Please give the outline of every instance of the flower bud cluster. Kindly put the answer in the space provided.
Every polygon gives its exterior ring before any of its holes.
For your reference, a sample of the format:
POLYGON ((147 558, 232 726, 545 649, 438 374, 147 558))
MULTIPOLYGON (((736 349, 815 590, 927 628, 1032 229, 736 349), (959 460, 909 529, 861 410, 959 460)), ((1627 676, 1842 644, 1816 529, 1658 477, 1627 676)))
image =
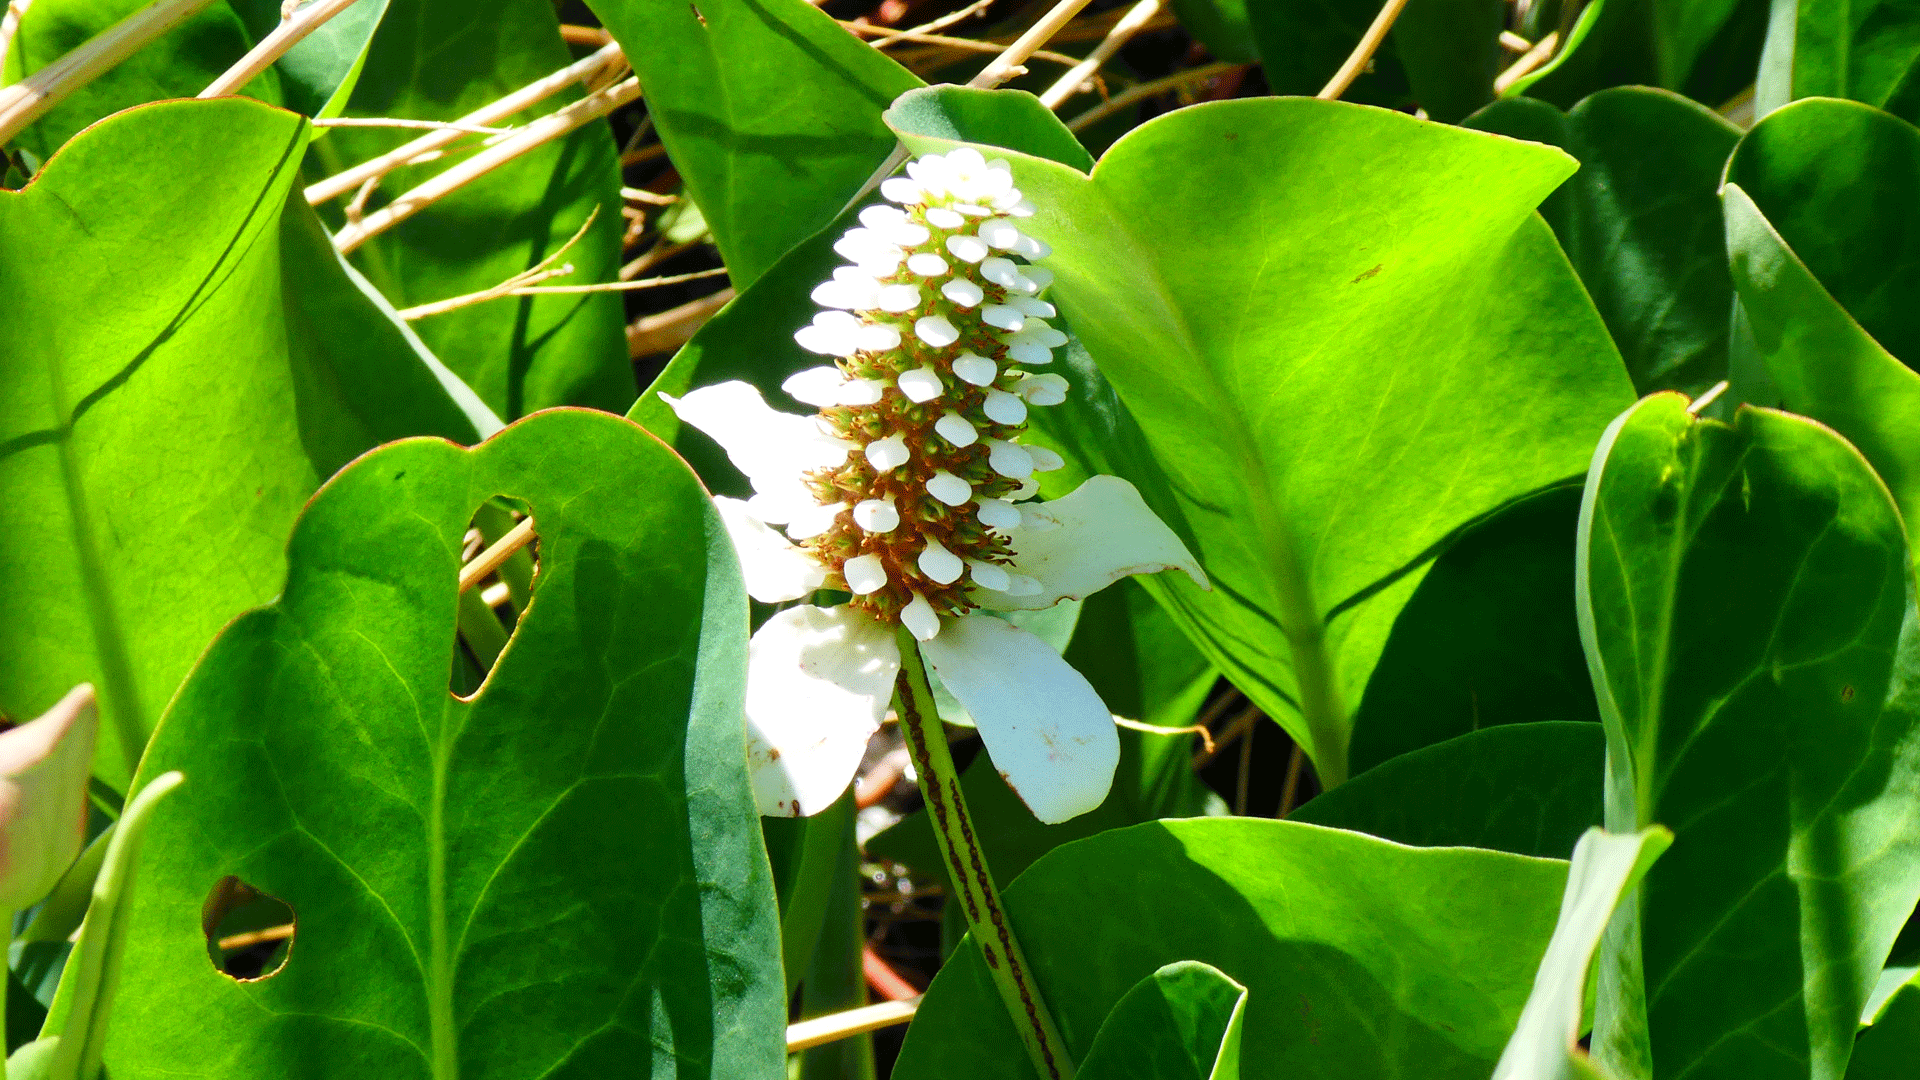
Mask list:
POLYGON ((807 475, 817 506, 788 523, 786 533, 832 571, 828 582, 852 592, 854 605, 887 622, 902 622, 923 641, 939 633, 939 615, 960 615, 975 606, 968 594, 975 587, 1018 595, 1039 591, 1038 583, 1014 570, 1007 532, 1023 521, 1018 502, 1037 490, 1032 474, 1064 465, 1050 449, 1020 443, 1031 407, 1062 403, 1067 383, 1060 375, 1027 371, 1050 363, 1067 336, 1049 324, 1055 308, 1040 297, 1053 276, 1030 262, 1050 252, 1014 224, 1035 210, 1014 186, 1008 164, 963 147, 944 155, 924 155, 879 188, 887 202, 867 207, 834 249, 850 261, 811 294, 825 309, 794 335, 800 346, 837 362, 795 374, 783 386, 794 398, 816 407, 823 431, 855 447, 844 462, 807 475))

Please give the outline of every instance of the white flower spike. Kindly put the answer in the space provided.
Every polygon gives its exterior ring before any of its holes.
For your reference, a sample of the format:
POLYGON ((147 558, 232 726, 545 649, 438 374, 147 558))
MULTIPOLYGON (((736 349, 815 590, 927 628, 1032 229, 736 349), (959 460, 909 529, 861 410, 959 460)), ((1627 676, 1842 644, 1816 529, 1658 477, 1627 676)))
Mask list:
POLYGON ((717 440, 755 488, 753 499, 719 501, 753 597, 767 603, 796 600, 820 586, 853 594, 841 608, 788 608, 755 632, 750 652, 747 718, 755 794, 763 815, 809 815, 831 805, 851 780, 867 738, 885 713, 901 663, 893 628, 903 626, 922 643, 933 671, 968 708, 998 769, 1044 823, 1063 821, 1096 808, 1107 794, 1119 752, 1111 716, 1086 680, 1037 637, 979 609, 1039 608, 1097 590, 1127 575, 1179 569, 1209 587, 1191 554, 1124 479, 1097 475, 1054 504, 1019 506, 1038 489, 1030 474, 1063 466, 1057 453, 1021 442, 1030 411, 1066 401, 1066 379, 1025 369, 1050 363, 1067 336, 1046 323, 1056 309, 1038 296, 1054 276, 1027 262, 1049 250, 1011 222, 1037 213, 1013 185, 1009 166, 963 147, 947 155, 924 155, 879 189, 894 205, 870 205, 834 249, 851 261, 812 294, 825 309, 794 336, 802 347, 837 361, 790 377, 783 389, 818 412, 812 418, 774 412, 744 383, 723 383, 668 400, 681 418, 717 440))

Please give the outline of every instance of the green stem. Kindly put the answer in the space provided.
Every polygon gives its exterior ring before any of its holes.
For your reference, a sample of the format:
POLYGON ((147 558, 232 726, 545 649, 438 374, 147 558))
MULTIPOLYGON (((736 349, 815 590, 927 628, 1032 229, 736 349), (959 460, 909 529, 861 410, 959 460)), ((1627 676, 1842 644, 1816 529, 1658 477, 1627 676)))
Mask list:
POLYGON ((1049 1012, 1003 908, 972 821, 941 722, 918 642, 903 628, 897 633, 902 661, 893 699, 946 866, 975 942, 987 964, 993 982, 1009 1012, 1039 1076, 1046 1080, 1071 1080, 1076 1068, 1049 1012))

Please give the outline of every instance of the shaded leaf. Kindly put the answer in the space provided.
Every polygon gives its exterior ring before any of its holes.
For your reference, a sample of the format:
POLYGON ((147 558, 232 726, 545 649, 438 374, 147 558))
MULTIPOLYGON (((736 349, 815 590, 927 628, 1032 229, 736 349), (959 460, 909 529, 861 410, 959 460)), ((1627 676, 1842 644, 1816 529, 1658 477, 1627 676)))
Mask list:
POLYGON ((829 223, 892 150, 895 143, 879 116, 895 97, 922 84, 918 78, 838 25, 824 12, 803 0, 702 0, 694 5, 653 0, 594 0, 590 6, 624 47, 645 89, 648 108, 670 156, 711 227, 735 287, 743 289, 765 273, 791 248, 829 223))
POLYGON ((324 487, 294 528, 283 598, 234 622, 215 643, 166 715, 142 773, 177 767, 224 781, 190 788, 152 832, 109 1063, 115 1077, 153 1076, 186 1061, 220 1060, 235 1074, 272 1075, 293 1056, 315 1073, 349 1075, 376 1061, 381 1076, 601 1077, 649 1061, 654 1068, 717 1076, 769 1076, 779 1070, 784 1013, 774 897, 745 773, 740 723, 747 623, 735 557, 705 493, 678 459, 618 417, 571 409, 528 419, 470 452, 435 440, 406 440, 367 455, 324 487), (496 493, 526 501, 541 539, 534 597, 486 683, 468 700, 447 691, 462 537, 476 505, 496 493), (292 907, 297 931, 285 969, 264 980, 237 982, 208 964, 199 915, 208 885, 230 874, 292 907))
POLYGON ((1743 407, 1730 424, 1692 418, 1680 394, 1650 397, 1614 421, 1596 452, 1582 513, 1578 589, 1582 631, 1608 737, 1607 825, 1616 832, 1664 823, 1676 841, 1612 924, 1602 969, 1593 1043, 1596 1060, 1624 1075, 1668 1075, 1683 1069, 1756 1078, 1837 1077, 1843 1072, 1859 1017, 1895 937, 1920 897, 1920 717, 1912 686, 1912 588, 1904 532, 1891 498, 1859 453, 1824 426, 1785 414, 1743 407))
MULTIPOLYGON (((1167 603, 1211 660, 1306 748, 1330 786, 1346 778, 1350 710, 1420 572, 1458 528, 1503 504, 1577 472, 1603 417, 1626 400, 1627 382, 1600 320, 1532 206, 1566 175, 1572 162, 1559 152, 1346 104, 1290 98, 1220 102, 1172 112, 1133 131, 1104 157, 1092 178, 1056 163, 1008 151, 1017 183, 1042 210, 1026 227, 1055 248, 1046 265, 1059 276, 1051 295, 1144 433, 1151 467, 1112 467, 1114 449, 1137 450, 1141 441, 1124 432, 1068 446, 1079 471, 1114 471, 1133 482, 1211 574, 1215 591, 1161 579, 1144 584, 1167 603), (1187 162, 1213 162, 1217 182, 1202 186, 1172 182, 1187 162), (1373 167, 1384 153, 1396 160, 1393 171, 1373 167)), ((916 153, 945 149, 951 142, 902 131, 916 153)))
POLYGON ((1240 1080, 1239 1057, 1247 990, 1217 969, 1203 963, 1188 961, 1165 965, 1130 989, 1106 1017, 1076 1075, 1087 1080, 1240 1080))
POLYGON ((1768 30, 1767 47, 1756 90, 1756 115, 1764 116, 1796 99, 1818 96, 1853 99, 1883 109, 1911 121, 1920 121, 1920 87, 1915 78, 1920 61, 1920 24, 1913 19, 1911 6, 1901 0, 1855 0, 1841 5, 1817 0, 1782 0, 1776 6, 1782 9, 1768 30))
MULTIPOLYGON (((1392 32, 1345 95, 1346 100, 1398 108, 1418 105, 1439 121, 1457 121, 1494 98, 1492 85, 1504 58, 1497 39, 1505 24, 1505 8, 1495 0, 1410 0, 1395 22, 1392 32)), ((1248 5, 1247 12, 1269 84, 1276 94, 1314 95, 1339 70, 1381 8, 1372 0, 1269 0, 1248 5)))
POLYGON ((1729 163, 1724 197, 1727 252, 1756 355, 1765 365, 1763 405, 1778 403, 1830 425, 1855 444, 1889 486, 1908 523, 1920 518, 1920 443, 1913 434, 1920 409, 1920 312, 1916 312, 1913 274, 1920 269, 1920 226, 1906 193, 1920 187, 1920 130, 1890 115, 1850 102, 1810 99, 1773 112, 1750 132, 1729 163))
POLYGON ((1581 161, 1581 170, 1540 207, 1597 306, 1641 393, 1670 388, 1697 394, 1727 375, 1728 309, 1732 299, 1719 204, 1720 179, 1740 131, 1715 113, 1673 93, 1642 87, 1621 87, 1593 93, 1566 113, 1529 97, 1499 101, 1465 121, 1468 127, 1559 146, 1581 161))
POLYGON ((1171 7, 1181 23, 1218 60, 1234 62, 1253 62, 1259 59, 1257 43, 1254 39, 1246 0, 1172 0, 1171 7))
POLYGON ((1680 92, 1709 106, 1718 107, 1753 82, 1768 24, 1769 0, 1593 0, 1580 9, 1579 19, 1564 34, 1566 39, 1549 64, 1515 82, 1505 93, 1532 95, 1566 109, 1600 89, 1637 84, 1680 92))
POLYGON ((1890 996, 1868 1027, 1860 1033, 1845 1074, 1846 1080, 1899 1080, 1910 1075, 1915 1061, 1920 1058, 1920 984, 1909 981, 1890 996))
POLYGON ((1400 843, 1425 847, 1470 846, 1555 858, 1567 857, 1584 831, 1601 820, 1605 736, 1597 723, 1543 722, 1515 724, 1472 732, 1392 759, 1315 798, 1288 815, 1289 819, 1367 833, 1400 843))
POLYGON ((0 566, 8 609, 21 614, 0 628, 0 706, 13 715, 33 715, 80 681, 99 685, 103 718, 96 775, 122 788, 158 714, 214 633, 237 613, 272 596, 283 574, 285 534, 305 501, 324 478, 375 443, 416 433, 473 442, 476 424, 456 404, 424 351, 355 288, 301 213, 282 214, 308 129, 298 117, 244 98, 162 103, 119 114, 72 141, 19 193, 0 193, 0 295, 7 296, 8 333, 0 337, 0 566))
MULTIPOLYGON (((1565 881, 1565 863, 1469 849, 1414 849, 1351 833, 1269 819, 1210 819, 1142 824, 1061 847, 1028 869, 1003 895, 1008 916, 1017 926, 1040 988, 1073 1055, 1084 1060, 1107 1014, 1134 985, 1167 963, 1193 959, 1210 965, 1249 990, 1239 1070, 1244 1080, 1387 1078, 1484 1080, 1518 1015, 1551 929, 1556 901, 1565 881)), ((910 1029, 894 1075, 902 1080, 995 1076, 1016 1079, 1034 1075, 976 950, 961 947, 936 977, 910 1029)))
MULTIPOLYGON (((598 208, 595 222, 563 258, 576 272, 556 284, 592 284, 616 279, 624 228, 617 153, 607 124, 594 121, 467 184, 355 250, 353 261, 396 307, 408 307, 489 289, 557 252, 598 208)), ((347 110, 349 115, 449 121, 568 65, 573 58, 561 39, 553 6, 545 0, 394 0, 369 50, 347 110)), ((625 341, 623 302, 615 293, 506 297, 423 318, 413 325, 423 340, 508 421, 540 408, 568 403, 624 412, 636 391, 625 341)), ((401 129, 342 128, 313 144, 312 169, 336 172, 410 141, 420 132, 401 129)), ((366 206, 371 211, 466 157, 457 154, 388 172, 366 206)), ((498 123, 519 124, 581 96, 576 87, 498 123)), ((336 227, 339 210, 330 203, 321 210, 336 227)))
POLYGON ((1573 568, 1580 489, 1566 485, 1520 501, 1473 525, 1438 557, 1396 618, 1355 714, 1350 763, 1356 775, 1409 752, 1479 730, 1505 724, 1599 719, 1580 644, 1573 602, 1573 568))

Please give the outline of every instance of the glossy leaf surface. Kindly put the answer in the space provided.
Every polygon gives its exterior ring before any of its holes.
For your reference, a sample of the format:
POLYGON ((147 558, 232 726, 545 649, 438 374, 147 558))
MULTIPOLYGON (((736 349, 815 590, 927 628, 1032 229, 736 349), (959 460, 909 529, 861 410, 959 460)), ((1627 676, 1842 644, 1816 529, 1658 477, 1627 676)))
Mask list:
POLYGON ((1188 961, 1166 965, 1138 983, 1116 1005, 1103 1024, 1076 1076, 1091 1080, 1240 1080, 1239 1058, 1247 990, 1208 964, 1188 961))
POLYGON ((186 789, 151 831, 108 1065, 116 1077, 161 1076, 185 1061, 219 1060, 237 1074, 272 1075, 292 1057, 317 1073, 447 1078, 605 1076, 641 1065, 682 1075, 767 1076, 779 1070, 784 1013, 775 900, 745 774, 741 727, 747 613, 734 555, 706 496, 686 467, 646 434, 614 416, 567 410, 529 419, 471 452, 433 439, 401 441, 364 458, 330 482, 302 516, 290 542, 287 588, 277 604, 248 613, 222 634, 169 711, 143 767, 228 779, 186 789), (487 682, 468 700, 447 690, 462 537, 476 505, 496 493, 527 501, 539 531, 540 565, 531 603, 487 682), (238 983, 209 964, 199 916, 209 886, 230 873, 293 908, 298 932, 285 969, 263 980, 238 983))
POLYGON ((1601 821, 1604 735, 1596 723, 1542 722, 1512 724, 1476 731, 1396 757, 1315 798, 1288 815, 1288 819, 1357 831, 1417 847, 1470 846, 1552 858, 1568 858, 1582 832, 1601 821))
POLYGON ((1920 60, 1920 25, 1913 20, 1910 6, 1900 0, 1854 0, 1840 5, 1819 0, 1792 0, 1774 5, 1780 9, 1768 31, 1766 55, 1759 73, 1756 104, 1762 116, 1797 99, 1817 96, 1854 99, 1913 121, 1920 120, 1920 85, 1915 78, 1920 60))
MULTIPOLYGON (((1046 263, 1059 277, 1051 295, 1144 435, 1149 464, 1128 468, 1111 459, 1138 446, 1109 412, 1113 434, 1068 445, 1080 469, 1124 475, 1201 560, 1216 588, 1151 581, 1212 661, 1305 746, 1329 784, 1345 779, 1350 716, 1391 625, 1426 565, 1456 530, 1500 505, 1578 472, 1594 437, 1629 391, 1604 327, 1532 206, 1567 175, 1571 161, 1557 152, 1345 104, 1284 98, 1214 103, 1172 113, 1136 129, 1106 154, 1092 177, 1052 162, 1009 152, 1017 183, 1042 210, 1026 227, 1055 249, 1046 263), (1201 187, 1170 182, 1178 162, 1214 161, 1220 182, 1201 187), (1383 153, 1400 163, 1393 171, 1372 167, 1383 153)), ((944 149, 948 141, 906 133, 916 153, 944 149)))
POLYGON ((893 149, 894 141, 879 116, 895 97, 922 84, 917 77, 839 26, 819 8, 802 0, 706 0, 698 6, 650 0, 596 0, 591 6, 625 48, 646 90, 648 107, 669 153, 708 222, 736 288, 746 288, 803 239, 827 225, 893 149))
POLYGON ((0 556, 7 607, 22 614, 0 628, 0 708, 31 716, 82 680, 99 685, 103 712, 97 775, 123 788, 146 734, 209 639, 234 615, 271 597, 283 574, 285 534, 306 499, 330 473, 379 441, 420 433, 472 441, 482 409, 463 414, 425 351, 351 283, 302 206, 282 214, 308 132, 299 117, 245 99, 155 104, 119 114, 71 142, 20 192, 0 192, 0 294, 6 295, 8 332, 0 335, 0 556), (192 181, 145 185, 158 174, 192 181))
POLYGON ((1580 171, 1540 207, 1602 314, 1640 393, 1669 388, 1698 393, 1727 375, 1728 309, 1732 298, 1718 198, 1722 173, 1740 132, 1711 111, 1676 94, 1644 87, 1602 89, 1565 112, 1530 97, 1497 102, 1466 121, 1469 127, 1559 146, 1582 162, 1580 171))
POLYGON ((1568 109, 1581 99, 1606 88, 1638 84, 1681 92, 1711 107, 1718 107, 1753 82, 1767 28, 1769 0, 1596 0, 1579 8, 1576 20, 1567 5, 1561 5, 1563 42, 1552 61, 1533 74, 1518 80, 1506 93, 1525 93, 1568 109))
MULTIPOLYGON (((1065 846, 1044 857, 1004 892, 1005 904, 1071 1051, 1084 1059, 1109 1012, 1132 987, 1163 965, 1185 959, 1207 963, 1249 989, 1240 1075, 1247 1080, 1293 1077, 1485 1080, 1520 1010, 1550 932, 1566 864, 1472 849, 1418 850, 1338 830, 1253 818, 1146 823, 1065 846)), ((911 1028, 894 1075, 902 1080, 1033 1075, 975 949, 961 948, 935 979, 911 1028)))
POLYGON ((1589 971, 1612 912, 1672 841, 1672 834, 1656 826, 1626 837, 1593 827, 1582 837, 1573 851, 1559 918, 1521 1019, 1493 1074, 1495 1080, 1585 1080, 1599 1073, 1579 1043, 1589 971))
POLYGON ((1730 161, 1724 198, 1726 242, 1733 277, 1773 394, 1785 407, 1827 423, 1859 447, 1892 491, 1908 523, 1920 519, 1920 442, 1913 433, 1920 418, 1920 291, 1913 283, 1920 264, 1920 220, 1905 193, 1920 188, 1920 130, 1897 118, 1855 103, 1813 99, 1778 110, 1754 127, 1730 161))
MULTIPOLYGON (((489 289, 557 252, 599 208, 593 224, 563 258, 576 272, 552 285, 610 282, 617 277, 624 227, 616 146, 606 122, 596 120, 467 184, 358 248, 352 260, 396 307, 403 308, 489 289)), ((394 0, 371 45, 347 111, 350 115, 447 122, 568 65, 574 59, 562 40, 553 7, 544 0, 394 0)), ((510 296, 427 317, 414 324, 422 339, 508 421, 543 407, 572 404, 624 412, 636 392, 625 342, 623 305, 617 293, 510 296)), ((314 166, 322 175, 350 167, 411 140, 420 132, 401 129, 340 129, 314 144, 314 166)), ((366 206, 371 211, 468 156, 463 153, 389 172, 366 206)), ((498 124, 522 124, 581 96, 576 87, 498 124)), ((337 227, 337 203, 322 210, 337 227)))
POLYGON ((1625 1075, 1668 1074, 1683 1069, 1756 1078, 1835 1078, 1843 1073, 1861 1011, 1895 936, 1920 897, 1920 753, 1913 737, 1920 725, 1913 685, 1912 587, 1903 528, 1887 491, 1855 449, 1817 423, 1773 411, 1741 409, 1731 424, 1692 418, 1679 394, 1650 396, 1616 420, 1597 449, 1582 514, 1579 591, 1582 631, 1608 736, 1607 826, 1615 833, 1661 823, 1676 835, 1672 846, 1616 920, 1607 944, 1593 1043, 1595 1058, 1625 1075))

